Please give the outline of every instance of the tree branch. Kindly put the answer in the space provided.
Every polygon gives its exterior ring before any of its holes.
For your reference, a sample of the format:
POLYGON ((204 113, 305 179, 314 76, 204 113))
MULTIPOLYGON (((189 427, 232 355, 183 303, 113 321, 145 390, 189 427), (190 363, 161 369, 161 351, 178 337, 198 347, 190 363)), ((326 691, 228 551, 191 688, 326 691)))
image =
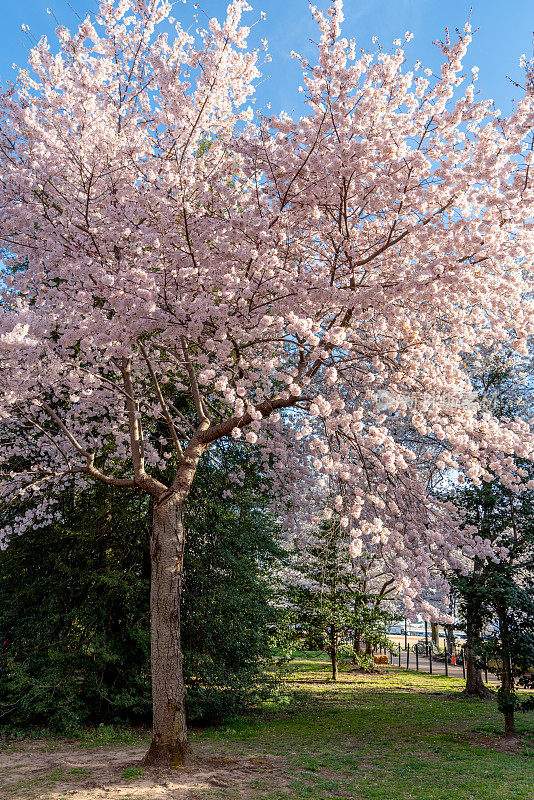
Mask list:
POLYGON ((120 367, 126 393, 126 403, 129 427, 132 458, 135 480, 140 479, 146 474, 142 449, 142 437, 138 412, 134 398, 134 393, 131 372, 131 360, 123 356, 120 367))
POLYGON ((152 381, 156 394, 170 431, 175 448, 181 459, 183 456, 183 450, 180 442, 172 419, 168 410, 167 404, 164 398, 153 366, 148 356, 146 349, 139 340, 138 345, 140 350, 146 362, 152 381))
POLYGON ((40 405, 45 411, 56 423, 67 437, 71 443, 80 454, 88 458, 92 456, 91 452, 84 449, 83 447, 69 430, 56 413, 45 401, 40 401, 40 405))
POLYGON ((200 392, 194 368, 189 355, 185 338, 184 336, 180 337, 182 351, 184 355, 186 368, 188 375, 196 410, 199 420, 204 429, 210 424, 211 420, 205 409, 200 392))
MULTIPOLYGON (((224 436, 228 436, 234 428, 243 428, 250 424, 253 418, 249 412, 243 415, 232 417, 205 430, 198 433, 198 438, 202 443, 207 445, 224 436)), ((301 398, 291 394, 289 398, 276 397, 265 401, 255 406, 256 411, 260 412, 265 419, 277 410, 294 406, 301 398)))

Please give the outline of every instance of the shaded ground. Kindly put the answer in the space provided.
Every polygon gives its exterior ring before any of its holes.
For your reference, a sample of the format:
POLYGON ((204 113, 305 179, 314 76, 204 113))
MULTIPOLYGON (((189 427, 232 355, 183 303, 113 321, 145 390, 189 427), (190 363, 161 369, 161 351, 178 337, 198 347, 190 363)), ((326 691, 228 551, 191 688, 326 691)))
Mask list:
POLYGON ((277 771, 276 759, 249 757, 232 758, 210 757, 209 749, 204 747, 197 748, 203 752, 196 765, 187 769, 168 772, 143 769, 138 765, 147 748, 146 742, 136 747, 114 746, 89 748, 82 751, 76 745, 51 743, 44 747, 40 741, 25 742, 20 748, 0 753, 0 788, 2 800, 10 798, 42 798, 48 800, 100 800, 104 798, 122 800, 154 800, 181 799, 205 796, 206 791, 226 787, 246 792, 241 797, 254 797, 245 791, 254 777, 277 771))
POLYGON ((315 660, 300 660, 287 680, 295 693, 289 706, 265 708, 260 716, 236 721, 231 727, 194 732, 192 739, 199 761, 191 768, 163 773, 140 769, 139 762, 147 747, 147 737, 126 731, 122 741, 110 742, 109 728, 79 742, 61 742, 43 739, 11 744, 0 749, 0 800, 160 800, 374 800, 534 800, 534 714, 519 716, 522 742, 509 745, 499 735, 503 721, 493 702, 468 701, 458 695, 464 685, 460 680, 398 671, 382 675, 343 674, 337 685, 328 680, 329 664, 315 660))

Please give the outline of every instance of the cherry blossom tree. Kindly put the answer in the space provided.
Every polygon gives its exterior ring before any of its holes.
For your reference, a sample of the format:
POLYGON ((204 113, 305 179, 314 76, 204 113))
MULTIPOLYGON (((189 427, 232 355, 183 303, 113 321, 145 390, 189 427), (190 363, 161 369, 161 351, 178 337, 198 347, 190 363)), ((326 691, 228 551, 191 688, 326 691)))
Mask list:
MULTIPOLYGON (((344 487, 324 510, 325 519, 338 512, 355 558, 365 542, 387 546, 394 581, 414 607, 432 580, 433 563, 453 563, 456 547, 482 558, 493 555, 490 544, 458 525, 453 508, 427 496, 427 467, 452 469, 476 482, 496 475, 511 488, 519 483, 512 456, 533 457, 533 438, 526 420, 499 421, 472 401, 464 356, 485 343, 502 343, 523 353, 532 330, 532 282, 528 271, 532 240, 532 95, 528 92, 508 118, 475 96, 475 79, 463 76, 462 61, 471 37, 469 28, 442 44, 443 65, 437 77, 417 63, 410 70, 399 39, 391 51, 357 52, 355 42, 341 38, 342 3, 335 0, 326 14, 312 8, 319 30, 316 64, 302 58, 305 116, 262 119, 250 107, 262 55, 247 48, 248 29, 241 22, 246 0, 232 0, 224 22, 213 21, 195 36, 172 19, 167 0, 104 0, 94 21, 87 17, 73 33, 60 26, 57 54, 43 38, 31 51, 29 65, 1 94, 0 114, 0 231, 6 267, 0 304, 2 496, 11 502, 51 495, 49 485, 95 480, 148 492, 153 501, 151 617, 154 732, 147 762, 180 763, 188 754, 179 629, 184 533, 181 514, 200 459, 213 442, 229 436, 257 444, 291 507, 303 516, 312 494, 333 476, 344 487), (414 447, 400 428, 414 432, 414 447), (130 472, 117 467, 129 458, 130 472)), ((57 513, 45 502, 22 513, 4 539, 57 513)))

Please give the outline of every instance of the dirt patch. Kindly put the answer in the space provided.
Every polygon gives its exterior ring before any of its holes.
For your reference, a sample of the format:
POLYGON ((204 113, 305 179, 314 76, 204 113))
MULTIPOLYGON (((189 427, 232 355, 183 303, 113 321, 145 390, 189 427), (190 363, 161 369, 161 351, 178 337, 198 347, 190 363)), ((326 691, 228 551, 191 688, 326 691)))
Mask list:
POLYGON ((519 738, 508 738, 487 734, 470 732, 461 737, 464 741, 473 746, 482 746, 495 751, 520 755, 524 755, 527 743, 519 738))
POLYGON ((211 789, 232 788, 232 796, 241 800, 253 800, 257 793, 250 789, 250 784, 259 779, 268 780, 270 787, 284 789, 287 784, 283 769, 283 760, 275 757, 212 757, 210 753, 197 746, 198 759, 188 768, 167 771, 142 769, 139 762, 146 751, 146 746, 110 746, 85 749, 63 743, 53 748, 40 741, 26 743, 19 748, 9 751, 0 751, 0 797, 4 800, 105 800, 192 800, 211 789))

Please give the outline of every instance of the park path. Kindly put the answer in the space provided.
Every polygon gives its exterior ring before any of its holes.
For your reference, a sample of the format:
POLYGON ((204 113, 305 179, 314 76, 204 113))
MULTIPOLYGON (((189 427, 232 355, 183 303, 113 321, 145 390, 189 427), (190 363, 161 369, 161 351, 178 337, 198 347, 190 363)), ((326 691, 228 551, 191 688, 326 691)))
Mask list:
MULTIPOLYGON (((434 657, 432 660, 432 674, 443 676, 446 674, 444 661, 437 661, 434 657)), ((461 665, 452 665, 449 663, 447 668, 449 677, 464 678, 463 669, 461 665)), ((418 660, 419 672, 430 674, 430 659, 419 655, 418 660)), ((408 665, 411 670, 416 670, 416 656, 414 651, 409 651, 409 661, 408 665)), ((400 649, 400 664, 401 668, 407 668, 407 651, 400 649)), ((500 683, 498 677, 490 672, 488 672, 488 677, 487 684, 492 686, 500 683)), ((399 655, 394 652, 392 661, 389 652, 388 655, 393 666, 399 666, 399 655)))

